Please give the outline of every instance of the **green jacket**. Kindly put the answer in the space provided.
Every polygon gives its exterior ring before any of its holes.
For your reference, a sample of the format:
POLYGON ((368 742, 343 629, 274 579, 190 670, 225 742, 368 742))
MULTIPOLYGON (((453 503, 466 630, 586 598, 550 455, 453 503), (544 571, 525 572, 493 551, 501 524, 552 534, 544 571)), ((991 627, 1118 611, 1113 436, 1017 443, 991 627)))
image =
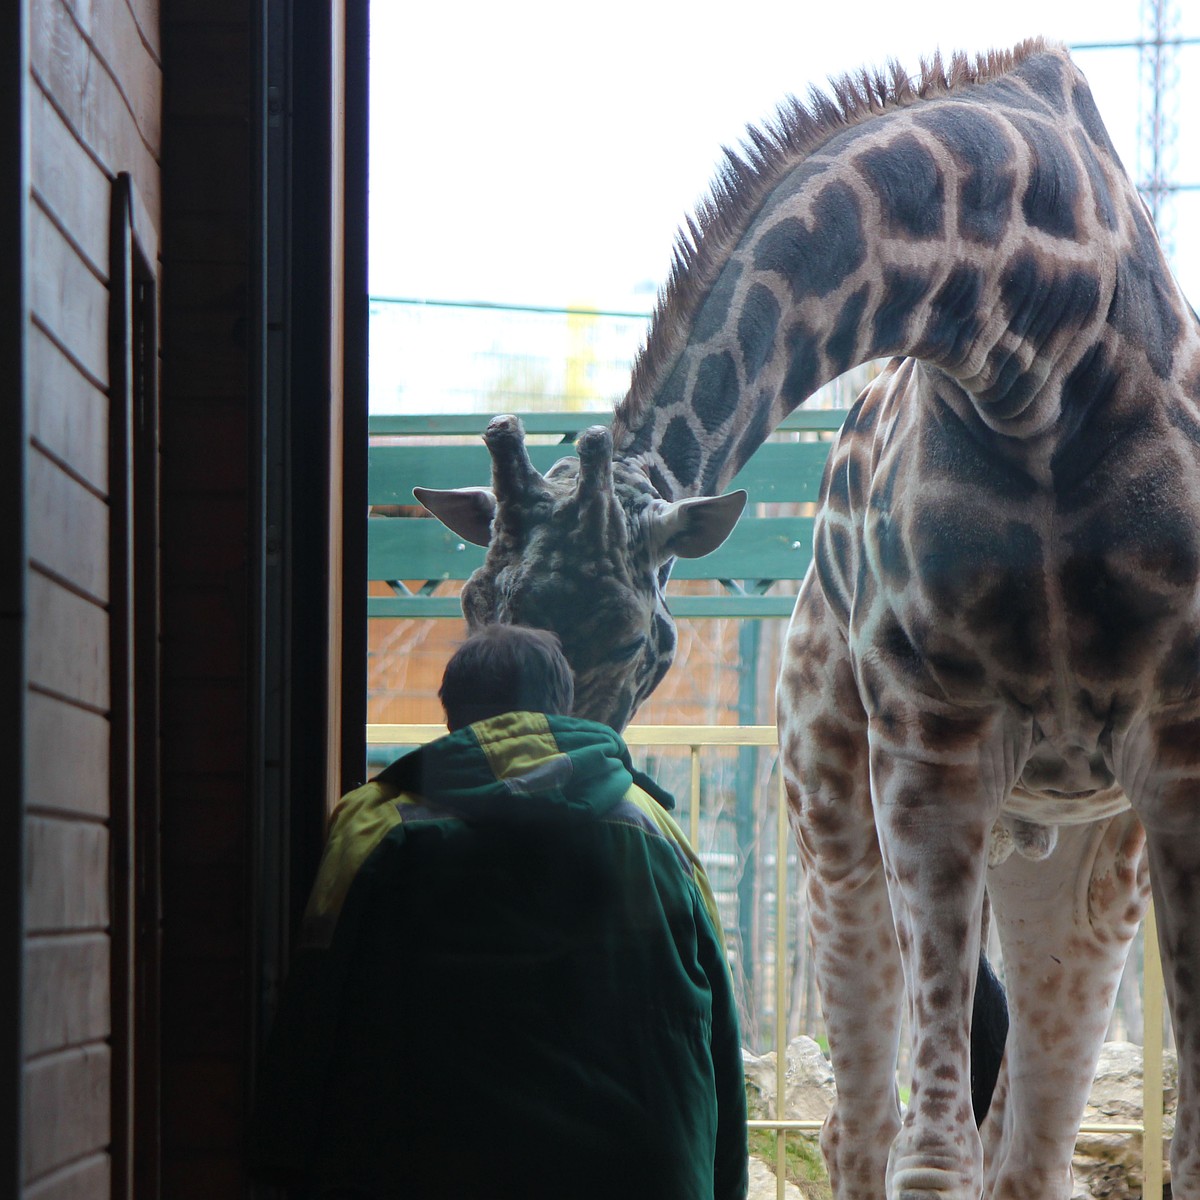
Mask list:
POLYGON ((667 811, 672 799, 634 771, 620 735, 596 723, 520 712, 473 725, 406 755, 338 805, 305 919, 303 938, 268 1047, 251 1138, 251 1161, 259 1174, 320 1189, 348 1189, 379 1200, 416 1198, 722 1200, 746 1195, 747 1182, 746 1114, 738 1022, 712 893, 698 859, 667 811))

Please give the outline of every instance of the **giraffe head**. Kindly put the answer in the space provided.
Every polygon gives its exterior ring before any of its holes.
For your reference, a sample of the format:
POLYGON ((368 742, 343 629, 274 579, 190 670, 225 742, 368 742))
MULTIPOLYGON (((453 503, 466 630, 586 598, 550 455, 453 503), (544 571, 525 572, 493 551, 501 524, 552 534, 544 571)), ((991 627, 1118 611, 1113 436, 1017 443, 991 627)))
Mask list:
POLYGON ((465 584, 461 603, 471 631, 492 623, 522 624, 551 630, 558 635, 577 678, 574 714, 622 729, 663 677, 673 660, 676 642, 675 625, 665 602, 664 589, 675 557, 701 557, 723 543, 740 515, 747 495, 739 491, 723 496, 664 501, 641 470, 613 457, 611 433, 603 425, 587 429, 577 440, 578 457, 561 458, 542 476, 530 462, 520 421, 514 416, 493 417, 484 435, 492 460, 493 487, 446 490, 413 489, 418 500, 461 538, 487 547, 486 559, 465 584))

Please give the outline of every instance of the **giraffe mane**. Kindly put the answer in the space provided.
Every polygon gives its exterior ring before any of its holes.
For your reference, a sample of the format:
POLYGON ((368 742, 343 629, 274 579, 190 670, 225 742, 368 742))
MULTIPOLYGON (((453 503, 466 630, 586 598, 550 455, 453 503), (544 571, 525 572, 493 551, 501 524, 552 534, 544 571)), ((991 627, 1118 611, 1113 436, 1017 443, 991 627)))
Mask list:
POLYGON ((724 148, 724 159, 708 194, 677 234, 668 280, 659 293, 645 341, 634 362, 629 393, 616 407, 612 428, 617 448, 641 425, 657 391, 684 348, 695 317, 728 258, 768 196, 788 172, 840 132, 896 108, 1005 75, 1034 53, 1063 48, 1040 37, 1025 40, 1010 50, 994 50, 972 57, 956 51, 946 63, 939 52, 920 62, 920 76, 912 79, 895 59, 883 70, 865 69, 830 80, 831 95, 814 86, 809 91, 807 102, 789 96, 763 126, 750 126, 739 149, 724 148))

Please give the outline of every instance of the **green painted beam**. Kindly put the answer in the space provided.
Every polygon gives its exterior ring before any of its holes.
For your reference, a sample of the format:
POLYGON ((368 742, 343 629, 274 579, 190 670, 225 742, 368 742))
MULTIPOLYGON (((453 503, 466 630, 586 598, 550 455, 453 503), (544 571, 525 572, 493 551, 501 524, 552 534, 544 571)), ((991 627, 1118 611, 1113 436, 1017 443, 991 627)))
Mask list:
MULTIPOLYGON (((479 413, 453 414, 400 414, 378 415, 369 417, 369 432, 371 436, 481 436, 493 414, 479 413)), ((556 434, 571 439, 584 429, 597 424, 610 425, 613 411, 607 409, 598 411, 569 411, 519 414, 527 434, 556 434)), ((846 416, 846 410, 809 410, 801 408, 792 412, 776 428, 780 431, 816 430, 830 431, 839 429, 846 416)))
MULTIPOLYGON (((368 453, 368 502, 374 505, 415 505, 412 487, 457 488, 490 484, 492 463, 482 442, 476 446, 462 445, 440 446, 421 445, 373 446, 368 453)), ((830 442, 795 442, 763 444, 730 485, 730 489, 745 488, 752 502, 806 502, 816 500, 830 442)), ((534 466, 543 473, 561 458, 573 452, 572 448, 559 446, 530 446, 529 453, 534 466)))
MULTIPOLYGON (((672 579, 747 579, 802 580, 812 556, 813 517, 754 518, 744 516, 721 547, 700 559, 677 559, 672 579)), ((463 541, 434 519, 378 518, 368 521, 368 580, 465 580, 483 561, 484 549, 463 541)))
MULTIPOLYGON (((697 618, 729 617, 752 618, 789 618, 795 601, 795 596, 733 595, 715 596, 668 596, 669 608, 676 617, 697 618)), ((462 618, 461 607, 457 597, 415 597, 369 597, 368 602, 368 618, 462 618)))

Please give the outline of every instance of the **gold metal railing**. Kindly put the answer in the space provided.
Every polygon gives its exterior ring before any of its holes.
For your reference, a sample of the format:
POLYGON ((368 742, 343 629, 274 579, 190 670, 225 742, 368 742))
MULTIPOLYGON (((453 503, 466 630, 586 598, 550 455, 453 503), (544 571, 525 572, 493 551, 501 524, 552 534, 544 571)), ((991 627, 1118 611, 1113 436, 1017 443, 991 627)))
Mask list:
MULTIPOLYGON (((1078 1133, 1141 1135, 1143 1148, 1143 1200, 1163 1200, 1163 1160, 1161 1152, 1163 1133, 1163 980, 1153 905, 1146 916, 1143 982, 1144 1036, 1143 1053, 1143 1123, 1087 1123, 1080 1126, 1078 1133)), ((699 726, 637 725, 626 728, 623 736, 629 746, 686 747, 690 752, 689 840, 695 847, 699 842, 701 795, 700 751, 705 748, 740 746, 776 747, 776 727, 769 725, 737 726, 699 726)), ((782 772, 777 772, 779 781, 776 826, 775 1014, 776 1077, 775 1084, 775 1113, 784 1112, 786 1094, 787 1001, 784 964, 787 960, 787 852, 790 835, 782 772)), ((817 1133, 822 1125, 821 1120, 750 1119, 749 1129, 775 1130, 777 1200, 784 1200, 786 1181, 786 1138, 789 1133, 817 1133)), ((367 745, 417 746, 446 733, 443 724, 375 724, 366 726, 367 745)))

